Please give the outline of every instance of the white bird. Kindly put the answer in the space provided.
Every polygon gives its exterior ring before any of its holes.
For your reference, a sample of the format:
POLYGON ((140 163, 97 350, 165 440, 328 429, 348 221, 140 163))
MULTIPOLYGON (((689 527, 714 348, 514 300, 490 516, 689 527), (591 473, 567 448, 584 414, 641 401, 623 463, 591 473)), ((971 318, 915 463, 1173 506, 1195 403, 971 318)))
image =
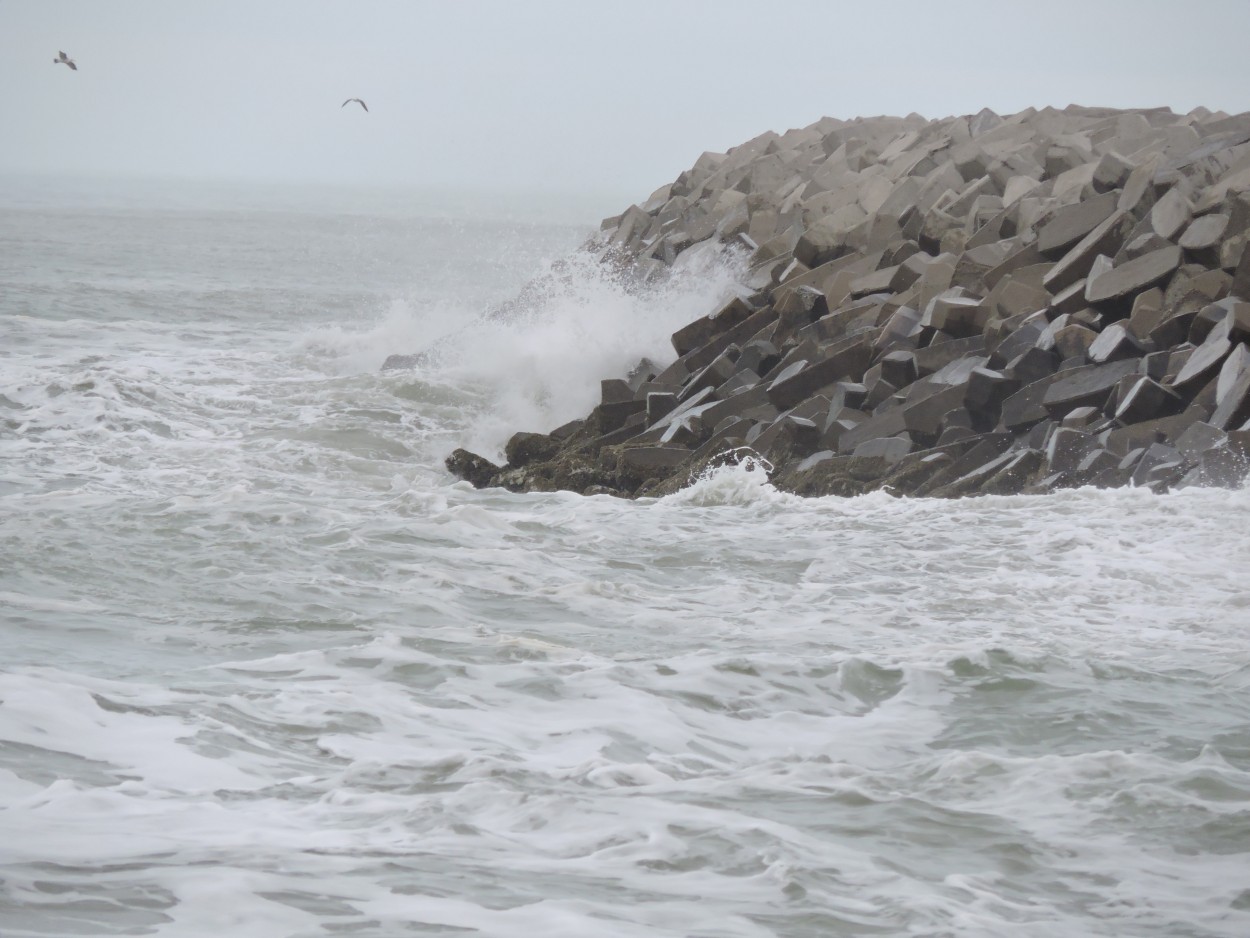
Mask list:
POLYGON ((345 100, 341 106, 341 108, 346 106, 349 103, 355 102, 359 104, 368 113, 368 107, 362 99, 358 98, 350 98, 345 100))
POLYGON ((72 70, 77 70, 77 66, 74 61, 67 56, 63 51, 59 51, 59 57, 53 60, 54 64, 65 64, 72 70))

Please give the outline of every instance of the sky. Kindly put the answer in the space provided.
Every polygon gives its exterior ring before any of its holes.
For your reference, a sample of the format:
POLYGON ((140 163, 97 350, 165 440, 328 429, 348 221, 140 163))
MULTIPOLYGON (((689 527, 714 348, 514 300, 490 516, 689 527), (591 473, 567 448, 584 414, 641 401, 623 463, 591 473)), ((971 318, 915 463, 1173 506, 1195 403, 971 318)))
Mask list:
POLYGON ((1250 0, 1048 0, 1044 3, 772 0, 438 0, 0 0, 0 173, 235 179, 502 191, 600 192, 637 202, 687 169, 705 149, 722 152, 765 131, 805 126, 821 118, 917 113, 931 117, 1071 104, 1250 111, 1250 0), (77 62, 77 72, 52 62, 61 49, 77 62), (364 98, 370 111, 340 104, 349 96, 364 98))

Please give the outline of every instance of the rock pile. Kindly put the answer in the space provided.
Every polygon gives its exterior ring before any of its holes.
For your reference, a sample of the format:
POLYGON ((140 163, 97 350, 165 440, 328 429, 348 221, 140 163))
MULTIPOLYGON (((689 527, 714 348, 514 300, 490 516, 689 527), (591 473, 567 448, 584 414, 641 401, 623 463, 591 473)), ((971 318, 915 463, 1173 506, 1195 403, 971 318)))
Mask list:
POLYGON ((676 491, 713 463, 750 458, 762 459, 777 487, 802 494, 856 494, 881 488, 900 494, 947 496, 1047 491, 1076 485, 1168 487, 1237 484, 1246 476, 1250 429, 1250 114, 1071 107, 928 121, 918 116, 822 121, 781 135, 769 132, 723 154, 708 153, 651 198, 604 222, 597 250, 644 282, 662 276, 682 253, 728 243, 750 253, 739 295, 674 333, 672 363, 641 362, 631 374, 602 381, 602 401, 590 415, 547 434, 517 433, 508 444, 503 468, 461 449, 447 458, 448 469, 476 485, 641 496, 676 491))

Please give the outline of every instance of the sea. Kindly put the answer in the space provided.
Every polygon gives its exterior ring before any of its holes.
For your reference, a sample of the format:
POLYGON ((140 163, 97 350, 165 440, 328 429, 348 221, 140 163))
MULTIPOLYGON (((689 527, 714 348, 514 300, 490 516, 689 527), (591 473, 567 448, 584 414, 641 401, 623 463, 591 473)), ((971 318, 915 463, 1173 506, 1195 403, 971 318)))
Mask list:
POLYGON ((621 376, 642 357, 671 361, 670 332, 722 301, 742 273, 742 259, 706 249, 645 289, 623 281, 582 246, 624 204, 521 195, 234 183, 0 178, 0 936, 624 938, 1250 936, 1250 491, 1188 488, 1164 496, 1133 488, 970 499, 798 498, 772 488, 761 465, 726 466, 659 500, 479 490, 447 474, 442 459, 460 445, 497 460, 513 431, 548 431, 594 406, 602 377, 621 376), (417 355, 409 368, 382 370, 392 353, 417 355))

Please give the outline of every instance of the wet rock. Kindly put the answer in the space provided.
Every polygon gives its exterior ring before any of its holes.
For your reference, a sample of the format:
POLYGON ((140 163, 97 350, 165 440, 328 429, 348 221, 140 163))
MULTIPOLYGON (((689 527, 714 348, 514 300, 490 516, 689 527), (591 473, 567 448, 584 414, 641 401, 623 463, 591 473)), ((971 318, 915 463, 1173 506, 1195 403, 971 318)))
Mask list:
POLYGON ((1123 376, 1138 370, 1140 362, 1135 358, 1103 364, 1091 364, 1057 374, 1043 394, 1041 403, 1047 415, 1058 420, 1071 410, 1083 406, 1101 407, 1106 401, 1112 389, 1123 376))
POLYGON ((1114 413, 1115 418, 1124 423, 1136 423, 1177 412, 1183 408, 1184 402, 1179 395, 1145 375, 1136 377, 1120 400, 1114 413))
POLYGON ((489 486, 494 477, 500 472, 501 467, 480 456, 462 448, 457 448, 445 460, 446 467, 451 474, 470 483, 476 488, 483 488, 489 486))
POLYGON ((1250 417, 1250 347, 1239 343, 1227 357, 1218 375, 1215 397, 1215 409, 1209 421, 1212 426, 1222 430, 1239 429, 1250 417))
POLYGON ((505 447, 505 454, 509 467, 521 467, 537 461, 550 459, 558 452, 562 445, 561 441, 549 435, 525 432, 518 432, 511 437, 505 447))
POLYGON ((461 450, 448 457, 448 468, 461 477, 522 492, 557 489, 638 496, 675 491, 711 460, 748 441, 775 463, 772 476, 807 494, 856 494, 884 487, 898 494, 966 495, 1018 491, 1044 492, 1071 485, 1139 484, 1156 489, 1237 475, 1232 440, 1250 418, 1250 174, 1250 116, 1072 108, 925 121, 916 118, 826 122, 781 136, 768 133, 727 154, 709 154, 645 201, 606 221, 591 247, 628 289, 642 289, 711 262, 720 247, 751 253, 738 292, 674 333, 671 364, 644 362, 623 377, 606 378, 592 413, 549 434, 516 434, 503 468, 461 450))

